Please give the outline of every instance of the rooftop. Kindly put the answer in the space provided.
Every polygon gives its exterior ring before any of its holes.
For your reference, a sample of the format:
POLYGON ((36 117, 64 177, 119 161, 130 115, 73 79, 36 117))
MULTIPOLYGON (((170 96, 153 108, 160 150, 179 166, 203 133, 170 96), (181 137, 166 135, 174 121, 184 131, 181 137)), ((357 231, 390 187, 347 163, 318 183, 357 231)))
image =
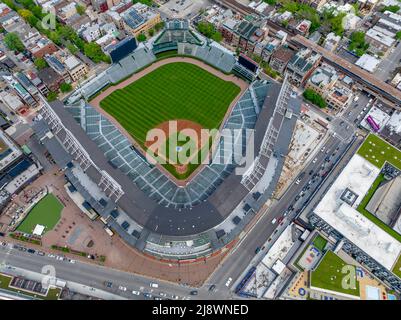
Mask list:
POLYGON ((315 85, 323 88, 334 81, 336 81, 338 77, 336 70, 332 67, 324 63, 321 67, 317 68, 313 74, 310 78, 310 81, 315 85))
POLYGON ((342 272, 344 268, 353 268, 355 271, 355 266, 349 265, 333 252, 328 250, 327 252, 318 265, 315 270, 311 272, 311 287, 317 288, 333 292, 352 296, 359 297, 360 293, 359 288, 359 283, 356 277, 356 272, 352 273, 354 276, 355 287, 351 288, 344 288, 343 283, 344 276, 342 272))
POLYGON ((368 72, 373 72, 377 67, 380 62, 380 60, 368 54, 363 54, 356 62, 355 64, 365 70, 370 71, 368 72))
POLYGON ((395 43, 395 39, 387 35, 376 29, 372 28, 366 32, 366 36, 367 36, 381 43, 386 46, 390 47, 391 46, 395 43))
POLYGON ((71 55, 64 61, 64 63, 68 70, 71 70, 75 68, 81 64, 81 63, 76 57, 71 55))
POLYGON ((385 162, 386 161, 395 167, 401 170, 401 151, 391 145, 376 135, 374 134, 370 134, 365 141, 358 150, 358 154, 364 158, 372 164, 378 168, 382 168, 385 162))
POLYGON ((380 173, 380 169, 369 162, 358 154, 355 154, 325 195, 313 212, 325 221, 361 249, 390 271, 397 260, 401 250, 401 243, 363 215, 356 210, 356 209, 380 173), (352 207, 341 200, 341 196, 347 188, 358 196, 352 207))

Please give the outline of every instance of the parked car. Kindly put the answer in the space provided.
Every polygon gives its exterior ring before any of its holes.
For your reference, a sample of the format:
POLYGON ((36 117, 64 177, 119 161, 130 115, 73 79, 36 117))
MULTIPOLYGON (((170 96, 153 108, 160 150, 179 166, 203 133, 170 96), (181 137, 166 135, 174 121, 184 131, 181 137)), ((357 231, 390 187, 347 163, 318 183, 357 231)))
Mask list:
POLYGON ((158 288, 159 285, 156 283, 150 283, 150 287, 154 288, 158 288))
POLYGON ((208 292, 213 292, 215 290, 216 286, 216 284, 215 286, 214 284, 210 286, 208 290, 210 291, 208 292))
POLYGON ((108 281, 105 281, 104 284, 107 288, 112 288, 113 285, 112 282, 108 281))
POLYGON ((125 292, 127 289, 127 288, 121 285, 117 288, 120 290, 125 292))
POLYGON ((255 250, 255 254, 258 254, 261 250, 260 246, 259 248, 258 246, 255 250))
POLYGON ((196 290, 194 290, 189 293, 192 295, 198 295, 198 291, 196 290))
POLYGON ((229 287, 233 279, 230 277, 229 277, 225 284, 226 287, 229 287))
POLYGON ((139 296, 140 294, 140 292, 138 291, 133 290, 132 293, 134 295, 135 295, 139 296))

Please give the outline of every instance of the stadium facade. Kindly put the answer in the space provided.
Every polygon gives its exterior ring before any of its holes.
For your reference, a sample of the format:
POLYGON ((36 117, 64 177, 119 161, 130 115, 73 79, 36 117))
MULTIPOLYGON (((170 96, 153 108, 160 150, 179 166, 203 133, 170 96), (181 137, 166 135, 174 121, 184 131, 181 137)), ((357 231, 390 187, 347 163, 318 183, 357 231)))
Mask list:
MULTIPOLYGON (((233 140, 245 148, 249 143, 254 142, 255 159, 249 169, 240 175, 236 174, 236 165, 211 162, 203 167, 195 177, 183 187, 175 185, 168 177, 155 166, 151 165, 131 144, 118 128, 88 103, 87 99, 109 85, 117 82, 156 61, 156 54, 174 48, 178 52, 201 60, 227 73, 233 73, 237 62, 233 54, 219 45, 202 40, 202 36, 190 30, 186 21, 174 20, 166 24, 166 29, 146 46, 141 45, 95 78, 90 79, 72 94, 65 103, 58 101, 51 103, 45 102, 34 122, 34 128, 37 138, 43 143, 59 166, 64 170, 66 178, 94 210, 107 221, 108 227, 114 230, 130 245, 142 251, 165 258, 178 259, 191 259, 210 254, 231 242, 244 228, 272 195, 277 183, 290 142, 297 115, 300 111, 300 101, 295 98, 287 81, 282 85, 269 81, 253 80, 231 111, 222 127, 227 129, 254 130, 253 142, 242 135, 233 140)), ((216 154, 244 151, 241 147, 224 150, 223 136, 219 138, 216 154)), ((249 70, 241 75, 251 81, 256 75, 249 70), (249 78, 245 74, 253 74, 249 78)))

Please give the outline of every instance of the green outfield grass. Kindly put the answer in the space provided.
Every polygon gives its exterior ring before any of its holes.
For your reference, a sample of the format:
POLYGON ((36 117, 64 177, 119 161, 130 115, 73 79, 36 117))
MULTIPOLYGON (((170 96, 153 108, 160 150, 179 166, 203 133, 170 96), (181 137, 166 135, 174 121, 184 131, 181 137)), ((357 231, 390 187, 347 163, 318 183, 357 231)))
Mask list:
POLYGON ((391 145, 381 138, 374 134, 369 134, 369 135, 359 149, 357 153, 363 157, 377 167, 381 169, 385 162, 386 161, 401 170, 401 151, 391 145))
POLYGON ((61 217, 61 213, 63 206, 60 202, 54 195, 50 193, 38 202, 31 210, 19 226, 18 225, 17 231, 18 231, 30 234, 32 233, 36 225, 39 224, 45 226, 45 232, 52 230, 61 217))
POLYGON ((355 268, 354 266, 350 266, 351 269, 353 269, 353 274, 355 277, 355 288, 344 288, 342 284, 343 278, 350 275, 349 269, 346 273, 342 273, 342 269, 346 264, 341 258, 331 251, 328 251, 323 258, 315 270, 311 272, 311 286, 324 289, 347 294, 356 296, 360 296, 359 287, 359 283, 356 278, 355 268))
POLYGON ((192 121, 207 129, 219 128, 230 104, 240 92, 240 88, 234 83, 220 79, 203 69, 193 64, 182 62, 176 62, 162 66, 124 88, 115 91, 100 102, 100 106, 123 126, 141 146, 145 148, 146 136, 149 131, 165 121, 182 119, 192 121))

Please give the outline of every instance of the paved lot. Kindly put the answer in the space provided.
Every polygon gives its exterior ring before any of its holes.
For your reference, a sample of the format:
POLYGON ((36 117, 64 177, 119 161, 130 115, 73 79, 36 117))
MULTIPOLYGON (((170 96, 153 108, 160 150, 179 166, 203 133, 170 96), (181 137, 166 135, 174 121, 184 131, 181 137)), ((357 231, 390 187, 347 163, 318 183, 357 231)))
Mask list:
POLYGON ((395 69, 401 65, 401 46, 399 41, 398 46, 394 47, 382 61, 379 65, 375 73, 378 78, 384 81, 388 80, 392 80, 393 76, 395 75, 394 73, 395 69))

